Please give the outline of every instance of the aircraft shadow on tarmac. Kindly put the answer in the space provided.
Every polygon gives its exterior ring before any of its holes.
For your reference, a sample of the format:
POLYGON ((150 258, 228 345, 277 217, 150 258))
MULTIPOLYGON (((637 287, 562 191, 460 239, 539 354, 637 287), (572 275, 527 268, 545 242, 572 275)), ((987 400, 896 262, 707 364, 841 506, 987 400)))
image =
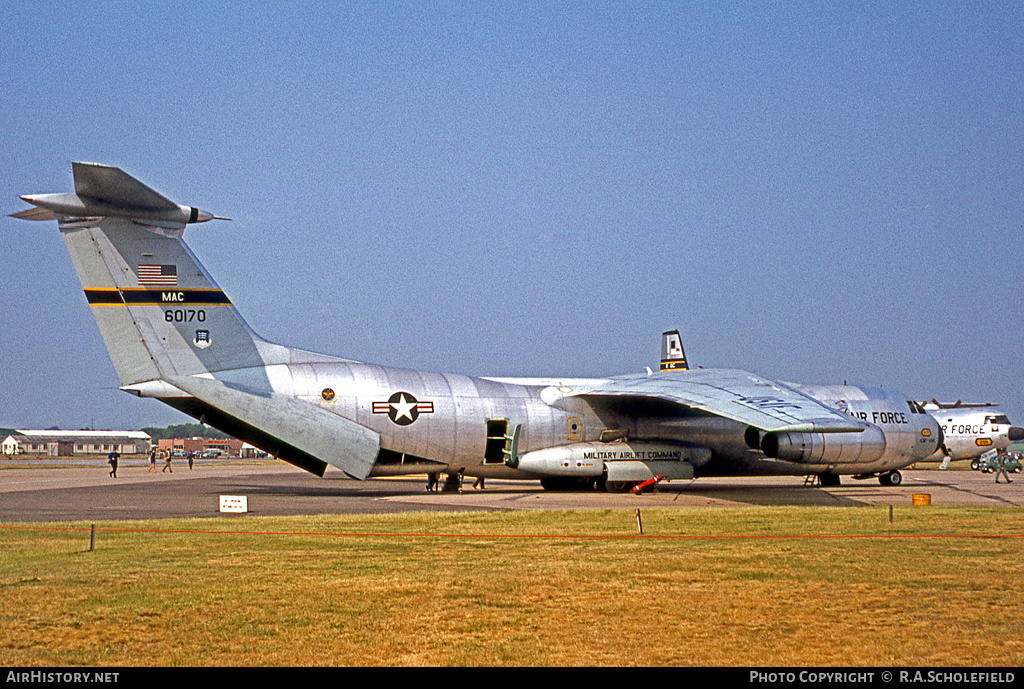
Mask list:
POLYGON ((336 484, 319 486, 297 485, 278 485, 262 483, 239 482, 235 483, 222 483, 215 486, 215 490, 207 491, 211 494, 226 493, 253 496, 266 496, 287 497, 299 499, 326 498, 356 498, 364 500, 378 499, 410 494, 409 490, 385 490, 386 486, 382 486, 378 489, 356 488, 346 487, 336 484))
MULTIPOLYGON (((610 500, 624 507, 638 506, 637 499, 644 499, 645 506, 681 507, 685 504, 707 505, 720 503, 756 506, 854 506, 865 504, 857 496, 877 493, 872 486, 864 486, 860 491, 856 485, 843 489, 844 495, 815 486, 793 485, 766 485, 754 483, 715 484, 698 482, 663 484, 639 498, 631 493, 611 494, 601 491, 546 491, 522 482, 489 481, 485 490, 475 490, 468 481, 460 492, 426 493, 424 480, 372 480, 364 482, 322 479, 317 483, 305 483, 305 477, 283 478, 279 480, 233 481, 220 483, 215 490, 222 492, 234 492, 251 496, 276 497, 376 500, 424 495, 448 497, 457 502, 461 496, 515 497, 532 494, 543 495, 556 502, 561 498, 574 498, 573 505, 580 508, 579 499, 594 496, 596 506, 607 507, 610 500)), ((467 501, 466 508, 475 507, 467 501)))
MULTIPOLYGON (((694 482, 687 485, 682 484, 659 486, 657 493, 673 501, 729 503, 739 505, 762 506, 854 506, 863 504, 855 495, 839 494, 819 487, 798 485, 786 486, 768 486, 745 483, 725 485, 694 482)), ((863 494, 858 490, 857 495, 863 494)))

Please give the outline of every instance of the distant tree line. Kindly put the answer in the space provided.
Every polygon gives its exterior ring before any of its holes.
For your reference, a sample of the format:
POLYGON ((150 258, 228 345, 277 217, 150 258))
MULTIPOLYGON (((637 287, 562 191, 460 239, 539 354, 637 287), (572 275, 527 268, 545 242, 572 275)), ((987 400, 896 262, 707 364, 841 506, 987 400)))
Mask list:
MULTIPOLYGON (((15 434, 19 431, 16 429, 4 428, 0 428, 0 436, 6 437, 6 436, 15 434)), ((61 430, 56 426, 51 426, 45 430, 61 430)))
MULTIPOLYGON (((185 424, 170 425, 164 428, 152 427, 145 427, 140 430, 149 434, 153 440, 197 437, 219 439, 231 438, 231 436, 212 428, 199 424, 185 424)), ((0 439, 17 433, 17 429, 0 428, 0 439)), ((46 430, 60 430, 57 426, 52 426, 46 430)))
POLYGON ((213 428, 199 424, 187 424, 170 425, 164 428, 150 427, 145 427, 140 430, 147 433, 154 440, 165 439, 198 437, 207 438, 222 439, 232 437, 213 428))

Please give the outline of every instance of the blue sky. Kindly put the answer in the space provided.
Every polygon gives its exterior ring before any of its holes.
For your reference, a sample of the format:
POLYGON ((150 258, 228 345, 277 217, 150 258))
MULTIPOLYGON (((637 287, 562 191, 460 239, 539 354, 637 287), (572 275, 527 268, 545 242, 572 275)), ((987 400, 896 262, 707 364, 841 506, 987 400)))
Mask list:
MULTIPOLYGON (((884 385, 922 399, 999 401, 1017 423, 1024 423, 1018 251, 1024 229, 1024 9, 1012 3, 773 3, 769 2, 437 3, 37 3, 0 2, 6 40, 0 43, 1 182, 8 213, 23 209, 21 194, 72 191, 71 160, 117 165, 176 201, 234 218, 190 228, 185 238, 256 331, 272 341, 389 365, 481 375, 607 375, 640 371, 656 362, 661 331, 679 327, 692 365, 742 368, 792 382, 884 385)), ((1 217, 0 312, 4 314, 0 384, 0 427, 133 428, 188 420, 157 402, 122 394, 56 226, 1 217)))

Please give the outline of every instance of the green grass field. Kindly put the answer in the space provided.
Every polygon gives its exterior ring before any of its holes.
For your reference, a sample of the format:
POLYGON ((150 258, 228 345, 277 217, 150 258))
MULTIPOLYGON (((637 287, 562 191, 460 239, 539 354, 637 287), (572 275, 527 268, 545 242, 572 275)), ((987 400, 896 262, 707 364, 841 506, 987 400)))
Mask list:
POLYGON ((440 665, 1020 666, 1024 660, 1024 609, 1020 595, 1024 542, 1024 515, 1021 510, 909 507, 889 508, 784 508, 644 510, 642 538, 633 510, 254 518, 98 523, 96 550, 90 551, 89 524, 0 525, 0 663, 9 666, 440 665))

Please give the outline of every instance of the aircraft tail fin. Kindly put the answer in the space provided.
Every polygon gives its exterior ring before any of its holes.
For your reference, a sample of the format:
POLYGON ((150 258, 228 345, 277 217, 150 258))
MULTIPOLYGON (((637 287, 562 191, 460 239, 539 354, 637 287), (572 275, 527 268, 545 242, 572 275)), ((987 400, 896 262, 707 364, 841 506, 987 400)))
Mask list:
POLYGON ((344 417, 291 398, 287 393, 291 378, 284 364, 345 360, 272 344, 256 335, 182 240, 187 224, 211 220, 217 217, 193 207, 180 206, 119 169, 95 164, 73 163, 75 193, 22 196, 36 207, 13 215, 26 220, 56 220, 124 390, 146 397, 155 397, 189 415, 255 445, 320 477, 330 463, 357 479, 367 478, 379 451, 379 435, 344 417))
POLYGON ((679 330, 665 331, 662 336, 661 360, 660 367, 660 371, 673 370, 688 370, 688 365, 681 341, 679 330))
POLYGON ((73 163, 76 193, 26 196, 22 198, 37 207, 13 215, 26 220, 56 219, 120 380, 126 386, 213 371, 260 366, 266 364, 263 350, 277 346, 264 342, 247 326, 227 297, 186 246, 182 238, 186 224, 214 219, 212 214, 176 204, 119 169, 90 163, 73 163))

